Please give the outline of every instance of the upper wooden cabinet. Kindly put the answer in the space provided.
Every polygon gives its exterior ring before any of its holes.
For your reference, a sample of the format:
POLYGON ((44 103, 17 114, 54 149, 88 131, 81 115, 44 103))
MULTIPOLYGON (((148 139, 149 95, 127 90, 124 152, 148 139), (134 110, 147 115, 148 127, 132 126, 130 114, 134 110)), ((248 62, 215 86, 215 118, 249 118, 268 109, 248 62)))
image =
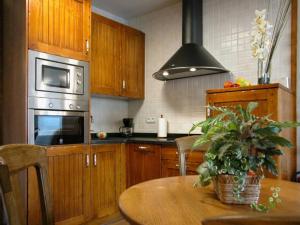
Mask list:
POLYGON ((29 25, 29 48, 35 50, 65 57, 81 60, 88 61, 90 54, 90 45, 91 1, 89 0, 29 0, 29 25))
POLYGON ((121 36, 121 30, 119 24, 96 14, 92 14, 92 40, 91 44, 92 48, 91 57, 91 92, 94 94, 102 94, 106 95, 119 96, 120 78, 120 56, 121 50, 120 46, 121 36))
POLYGON ((92 53, 91 60, 91 94, 125 97, 135 99, 140 99, 144 98, 144 61, 145 37, 144 33, 96 14, 92 14, 92 38, 91 49, 92 53))
POLYGON ((130 98, 137 98, 144 99, 144 65, 145 57, 144 53, 145 49, 145 37, 143 33, 134 29, 127 27, 123 27, 122 32, 121 55, 121 76, 122 80, 121 89, 121 95, 130 98))
MULTIPOLYGON (((250 102, 258 102, 259 106, 255 109, 254 113, 259 116, 263 116, 270 115, 271 119, 278 121, 290 121, 295 120, 295 106, 294 99, 295 97, 290 90, 279 84, 272 84, 268 85, 260 85, 242 88, 233 88, 223 89, 207 90, 207 104, 217 106, 231 106, 239 104, 244 107, 250 102)), ((296 168, 296 148, 286 149, 285 148, 284 155, 276 159, 279 169, 279 178, 291 180, 295 176, 296 168)), ((283 131, 281 135, 290 140, 295 144, 295 129, 290 128, 283 131)), ((208 111, 206 116, 213 116, 214 114, 208 111)))

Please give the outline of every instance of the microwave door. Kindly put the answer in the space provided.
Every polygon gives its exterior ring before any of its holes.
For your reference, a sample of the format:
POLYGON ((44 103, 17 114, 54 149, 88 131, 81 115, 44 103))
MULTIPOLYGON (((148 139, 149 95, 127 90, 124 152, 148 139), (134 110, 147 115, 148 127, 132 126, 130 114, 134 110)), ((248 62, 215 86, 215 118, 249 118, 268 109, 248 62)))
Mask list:
POLYGON ((68 93, 72 94, 74 89, 75 79, 74 75, 75 73, 75 68, 74 66, 56 62, 39 59, 37 59, 36 64, 36 90, 41 91, 53 92, 60 93, 68 93))

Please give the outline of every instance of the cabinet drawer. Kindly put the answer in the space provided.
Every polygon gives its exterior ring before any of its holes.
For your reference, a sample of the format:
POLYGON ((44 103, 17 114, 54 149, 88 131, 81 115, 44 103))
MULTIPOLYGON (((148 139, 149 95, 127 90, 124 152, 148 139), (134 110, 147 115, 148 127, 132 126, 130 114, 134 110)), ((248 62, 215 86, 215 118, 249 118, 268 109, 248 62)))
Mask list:
MULTIPOLYGON (((162 160, 162 177, 166 177, 179 176, 179 165, 178 160, 162 160)), ((187 163, 187 166, 186 171, 187 175, 197 175, 198 173, 196 171, 199 165, 199 163, 187 163)))
MULTIPOLYGON (((178 155, 177 148, 172 146, 163 146, 162 149, 162 159, 165 160, 173 160, 178 161, 178 155)), ((205 152, 203 151, 191 151, 190 153, 186 155, 187 162, 190 163, 200 163, 204 160, 203 159, 205 152)))

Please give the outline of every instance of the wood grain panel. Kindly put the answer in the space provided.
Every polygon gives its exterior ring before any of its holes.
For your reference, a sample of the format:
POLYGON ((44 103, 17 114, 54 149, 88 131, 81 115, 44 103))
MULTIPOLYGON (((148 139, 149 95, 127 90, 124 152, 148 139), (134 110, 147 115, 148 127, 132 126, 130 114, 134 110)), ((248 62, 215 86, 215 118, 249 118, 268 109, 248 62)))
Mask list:
POLYGON ((90 30, 91 4, 90 0, 29 0, 29 48, 40 51, 71 58, 88 61, 89 59, 89 52, 86 47, 86 41, 90 41, 90 30))
POLYGON ((122 34, 121 57, 122 79, 120 82, 121 88, 121 95, 130 98, 144 99, 144 78, 145 50, 145 34, 137 30, 124 26, 123 25, 122 34), (125 83, 123 87, 123 82, 125 83))
POLYGON ((91 64, 91 94, 100 94, 116 96, 120 95, 119 87, 120 73, 120 47, 121 43, 120 40, 121 34, 121 25, 97 14, 92 14, 92 41, 91 45, 92 49, 91 64))
POLYGON ((3 83, 3 122, 3 144, 20 143, 27 143, 27 100, 26 96, 27 90, 27 33, 26 26, 27 22, 26 11, 26 1, 21 1, 17 4, 13 1, 7 0, 3 0, 3 19, 6 23, 3 23, 3 57, 3 83))
MULTIPOLYGON (((296 85, 297 87, 297 50, 298 42, 297 44, 298 37, 297 39, 298 33, 298 0, 292 0, 291 14, 291 89, 295 96, 297 91, 296 85)), ((297 99, 293 100, 296 101, 296 100, 297 99)))
MULTIPOLYGON (((69 145, 65 146, 56 146, 47 149, 48 157, 49 182, 53 197, 53 208, 55 224, 59 225, 70 224, 81 224, 90 218, 90 167, 86 167, 86 155, 89 154, 89 147, 86 145, 69 145)), ((37 188, 36 175, 30 170, 28 181, 28 195, 30 196, 28 204, 29 204, 28 223, 30 225, 35 225, 40 224, 40 206, 38 202, 38 197, 36 193, 37 188)))
POLYGON ((124 177, 125 159, 125 150, 124 145, 116 144, 109 144, 105 145, 92 145, 91 151, 93 158, 93 165, 91 175, 93 191, 92 190, 93 198, 93 205, 94 217, 101 218, 112 215, 118 212, 118 208, 117 204, 119 196, 125 189, 126 185, 124 177))
MULTIPOLYGON (((179 158, 177 152, 177 147, 169 146, 163 146, 162 149, 162 155, 161 172, 161 177, 179 176, 179 158)), ((205 151, 192 151, 186 155, 187 168, 186 171, 188 175, 193 175, 197 174, 196 170, 201 163, 203 162, 204 158, 205 151)))
POLYGON ((128 182, 128 187, 144 181, 159 178, 161 175, 161 145, 141 144, 127 144, 127 154, 128 160, 127 158, 128 182))
MULTIPOLYGON (((271 115, 271 119, 279 121, 290 121, 295 120, 295 105, 293 92, 286 88, 278 84, 273 84, 269 85, 258 85, 253 87, 241 88, 231 88, 227 91, 226 89, 212 90, 207 90, 207 104, 219 106, 230 106, 239 104, 245 106, 251 101, 260 103, 259 104, 258 108, 253 112, 259 116, 271 115)), ((285 153, 283 156, 274 158, 276 161, 279 168, 279 179, 285 179, 290 180, 294 178, 296 170, 296 151, 293 149, 284 149, 285 153)), ((295 129, 287 129, 280 134, 290 140, 295 146, 295 129)), ((267 176, 273 177, 269 173, 267 176)))

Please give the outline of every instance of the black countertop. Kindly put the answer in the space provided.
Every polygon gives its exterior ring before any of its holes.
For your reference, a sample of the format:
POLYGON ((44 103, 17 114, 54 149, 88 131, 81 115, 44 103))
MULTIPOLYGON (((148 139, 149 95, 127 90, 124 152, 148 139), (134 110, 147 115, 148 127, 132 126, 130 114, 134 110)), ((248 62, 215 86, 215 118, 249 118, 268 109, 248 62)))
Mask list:
POLYGON ((91 144, 104 144, 125 143, 138 143, 151 144, 172 145, 176 145, 175 140, 178 137, 186 136, 189 134, 168 134, 168 137, 164 138, 158 138, 156 133, 134 133, 132 136, 128 137, 121 136, 120 134, 116 133, 109 133, 107 134, 107 138, 103 139, 101 139, 97 138, 96 134, 92 132, 91 137, 91 144))

